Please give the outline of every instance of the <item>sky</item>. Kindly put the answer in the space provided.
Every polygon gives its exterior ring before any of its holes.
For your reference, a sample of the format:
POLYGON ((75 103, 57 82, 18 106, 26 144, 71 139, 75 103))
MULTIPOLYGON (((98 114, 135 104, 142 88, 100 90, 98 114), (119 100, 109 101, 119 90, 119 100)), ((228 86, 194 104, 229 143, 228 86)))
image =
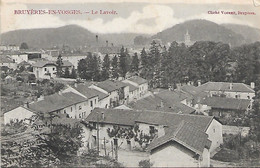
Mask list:
POLYGON ((194 19, 205 19, 220 24, 226 23, 243 24, 254 27, 260 28, 260 7, 253 3, 253 1, 260 1, 260 0, 241 0, 225 2, 220 2, 216 0, 207 1, 199 0, 192 1, 188 0, 181 1, 177 0, 167 1, 152 1, 132 2, 121 0, 119 4, 117 1, 106 2, 98 1, 97 2, 91 1, 75 0, 77 1, 64 0, 67 2, 56 1, 58 0, 33 2, 29 0, 11 0, 7 1, 3 0, 1 7, 1 33, 19 29, 46 28, 51 28, 74 24, 78 25, 85 28, 94 33, 133 33, 154 34, 161 31, 183 22, 194 19), (69 15, 55 15, 51 14, 37 15, 30 15, 26 14, 22 15, 14 14, 14 10, 32 10, 80 10, 83 14, 69 15), (230 12, 234 11, 251 12, 255 12, 256 15, 235 15, 213 14, 208 14, 208 11, 220 11, 230 12), (114 15, 106 15, 86 13, 93 11, 115 11, 118 13, 114 15))

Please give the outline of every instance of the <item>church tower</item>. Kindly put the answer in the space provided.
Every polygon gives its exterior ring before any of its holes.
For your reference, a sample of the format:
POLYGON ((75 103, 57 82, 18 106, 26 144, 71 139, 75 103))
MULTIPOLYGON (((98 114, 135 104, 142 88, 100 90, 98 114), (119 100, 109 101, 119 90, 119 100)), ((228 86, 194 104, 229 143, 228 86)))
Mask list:
POLYGON ((184 36, 184 42, 187 46, 188 43, 189 45, 191 41, 190 40, 190 36, 188 30, 187 30, 186 34, 184 36))

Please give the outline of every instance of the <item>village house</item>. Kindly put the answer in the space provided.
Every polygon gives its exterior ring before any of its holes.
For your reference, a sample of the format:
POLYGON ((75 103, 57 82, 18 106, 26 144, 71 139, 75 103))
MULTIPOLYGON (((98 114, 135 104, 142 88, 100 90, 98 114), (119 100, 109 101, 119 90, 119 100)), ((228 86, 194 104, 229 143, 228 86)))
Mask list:
POLYGON ((12 59, 8 57, 3 55, 3 56, 0 57, 0 67, 8 67, 10 69, 14 69, 14 71, 17 67, 17 63, 12 60, 12 59))
POLYGON ((56 76, 57 71, 56 64, 50 61, 37 61, 36 63, 32 64, 33 70, 33 72, 38 80, 38 78, 43 79, 48 79, 55 78, 56 76))
POLYGON ((61 69, 62 67, 62 70, 64 73, 67 67, 70 73, 71 73, 74 66, 71 62, 64 60, 61 62, 63 63, 61 69))
POLYGON ((36 102, 33 103, 28 105, 28 108, 38 112, 38 113, 42 113, 61 114, 65 114, 67 117, 79 119, 87 117, 87 113, 88 109, 87 100, 86 98, 72 92, 65 92, 67 93, 52 94, 54 95, 45 96, 36 102))
POLYGON ((87 104, 86 116, 88 116, 94 108, 98 107, 101 108, 108 108, 109 106, 109 95, 106 94, 97 90, 88 87, 90 86, 86 84, 79 84, 75 83, 74 86, 71 86, 67 85, 65 89, 61 91, 63 93, 72 92, 81 96, 87 99, 87 104))
POLYGON ((26 119, 28 119, 37 114, 36 113, 35 111, 24 106, 20 106, 16 108, 11 110, 4 113, 4 124, 7 124, 11 122, 24 121, 25 123, 29 123, 29 120, 26 119))
POLYGON ((160 137, 168 134, 169 131, 173 129, 176 130, 181 122, 187 122, 191 124, 196 128, 206 134, 211 142, 211 147, 210 145, 209 152, 211 153, 223 143, 222 130, 222 124, 215 119, 214 117, 198 115, 191 115, 171 113, 166 112, 154 111, 123 110, 121 109, 104 109, 96 108, 86 119, 86 121, 93 125, 97 130, 92 130, 93 136, 91 144, 97 145, 98 137, 99 135, 99 142, 102 147, 102 140, 106 139, 109 143, 106 145, 109 146, 111 141, 115 145, 120 145, 120 148, 125 149, 145 149, 152 142, 155 137, 160 137), (139 143, 140 139, 144 143, 142 144, 139 143))
POLYGON ((148 91, 148 81, 138 76, 134 76, 132 77, 131 77, 127 79, 126 79, 122 82, 126 83, 130 83, 131 85, 135 85, 134 86, 139 88, 139 92, 138 99, 144 96, 148 91))
POLYGON ((135 101, 138 99, 139 95, 139 88, 129 83, 125 83, 129 86, 129 97, 128 101, 130 102, 135 101))
POLYGON ((252 81, 250 86, 249 86, 243 83, 238 83, 220 82, 208 82, 196 87, 201 91, 203 91, 209 93, 211 97, 212 96, 216 95, 217 96, 224 96, 228 98, 247 99, 251 100, 252 103, 255 96, 255 92, 254 90, 255 86, 255 83, 253 82, 252 81))
POLYGON ((153 167, 210 167, 210 154, 209 150, 212 142, 208 139, 208 135, 205 132, 201 131, 192 124, 184 121, 182 121, 174 131, 174 129, 170 130, 167 134, 157 138, 152 141, 148 148, 150 152, 150 161, 153 167))
POLYGON ((24 61, 28 62, 28 54, 16 51, 17 52, 11 52, 6 54, 12 59, 12 60, 18 64, 19 64, 24 61))
POLYGON ((220 118, 240 117, 244 116, 252 107, 249 99, 241 99, 217 97, 213 96, 214 97, 205 97, 198 102, 194 107, 200 112, 206 113, 206 115, 214 116, 220 118))
POLYGON ((92 88, 104 93, 108 95, 109 95, 109 106, 112 107, 118 106, 119 104, 123 104, 128 102, 129 96, 129 86, 124 83, 120 81, 113 80, 108 80, 93 84, 88 87, 91 88, 92 88))

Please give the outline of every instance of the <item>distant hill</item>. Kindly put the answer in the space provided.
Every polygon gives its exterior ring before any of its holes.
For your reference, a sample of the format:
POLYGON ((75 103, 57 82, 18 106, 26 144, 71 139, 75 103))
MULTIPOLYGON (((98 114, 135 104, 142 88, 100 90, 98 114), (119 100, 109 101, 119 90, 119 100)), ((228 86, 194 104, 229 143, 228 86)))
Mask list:
MULTIPOLYGON (((30 48, 31 47, 42 48, 51 47, 55 45, 63 45, 63 44, 75 47, 76 46, 88 45, 92 44, 96 44, 96 34, 92 33, 86 29, 79 26, 73 25, 69 25, 67 26, 56 28, 50 28, 32 29, 16 30, 1 34, 1 43, 6 44, 14 44, 19 45, 23 42, 26 42, 30 48)), ((105 40, 99 39, 99 42, 105 44, 105 40)))
MULTIPOLYGON (((6 44, 14 44, 19 45, 23 42, 27 43, 29 47, 42 48, 46 48, 59 45, 59 46, 66 45, 74 47, 83 46, 96 45, 96 33, 93 33, 82 27, 75 25, 70 25, 57 28, 51 28, 31 29, 17 30, 8 32, 1 34, 1 43, 6 44)), ((106 45, 106 41, 107 39, 110 46, 112 42, 115 45, 133 45, 134 38, 140 34, 128 33, 117 34, 98 34, 99 38, 99 45, 104 46, 106 45)))
POLYGON ((191 41, 214 41, 218 42, 229 43, 233 46, 237 46, 245 43, 246 41, 244 37, 240 34, 233 31, 223 26, 217 24, 213 22, 205 20, 190 20, 192 21, 187 21, 183 23, 175 25, 174 26, 156 34, 151 37, 150 40, 153 39, 160 39, 165 43, 176 41, 180 41, 178 42, 184 41, 184 34, 188 31, 190 35, 191 39, 191 41))
POLYGON ((255 28, 248 26, 244 25, 232 24, 223 24, 221 25, 231 30, 236 33, 241 34, 245 39, 247 43, 252 43, 256 41, 260 41, 260 29, 255 28))

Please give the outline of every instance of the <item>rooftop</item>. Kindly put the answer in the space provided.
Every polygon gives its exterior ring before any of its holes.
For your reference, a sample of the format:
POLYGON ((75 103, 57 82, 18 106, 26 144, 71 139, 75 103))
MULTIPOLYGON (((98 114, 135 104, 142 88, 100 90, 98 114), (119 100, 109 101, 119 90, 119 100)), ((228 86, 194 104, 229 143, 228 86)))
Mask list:
POLYGON ((61 94, 63 95, 58 94, 48 95, 50 96, 45 96, 44 99, 34 103, 30 104, 29 107, 31 109, 38 112, 43 112, 43 113, 56 111, 72 105, 75 104, 82 102, 86 100, 84 97, 80 96, 77 94, 70 92, 66 93, 61 94))
POLYGON ((202 91, 222 91, 239 92, 246 92, 255 93, 255 91, 247 85, 243 83, 237 83, 221 82, 209 82, 205 83, 197 87, 199 89, 202 91), (232 86, 232 88, 229 87, 232 86))
POLYGON ((147 80, 142 78, 138 76, 134 76, 127 79, 128 80, 129 80, 133 82, 138 84, 139 85, 140 85, 147 82, 147 80))
POLYGON ((94 89, 89 88, 89 85, 85 84, 77 84, 76 88, 75 86, 71 86, 75 89, 88 98, 92 98, 98 96, 99 100, 101 100, 109 96, 109 95, 106 94, 94 89))
POLYGON ((111 92, 119 89, 123 87, 125 87, 128 85, 124 83, 123 82, 114 80, 115 81, 110 80, 107 80, 100 82, 95 85, 103 89, 108 92, 111 92))
POLYGON ((176 129, 173 129, 163 136, 158 138, 154 139, 148 147, 149 152, 150 151, 170 141, 174 141, 180 144, 189 149, 195 153, 202 155, 203 151, 205 147, 209 149, 210 147, 211 142, 212 141, 208 140, 208 136, 205 132, 200 130, 197 128, 192 124, 183 120, 178 126, 176 129))
POLYGON ((31 65, 34 67, 44 67, 48 65, 58 66, 56 65, 57 64, 51 61, 47 61, 42 60, 38 61, 31 65))
POLYGON ((250 100, 244 99, 227 98, 219 97, 205 97, 205 98, 201 100, 201 104, 204 104, 212 107, 213 108, 223 109, 238 110, 247 110, 248 107, 250 103, 250 100))

